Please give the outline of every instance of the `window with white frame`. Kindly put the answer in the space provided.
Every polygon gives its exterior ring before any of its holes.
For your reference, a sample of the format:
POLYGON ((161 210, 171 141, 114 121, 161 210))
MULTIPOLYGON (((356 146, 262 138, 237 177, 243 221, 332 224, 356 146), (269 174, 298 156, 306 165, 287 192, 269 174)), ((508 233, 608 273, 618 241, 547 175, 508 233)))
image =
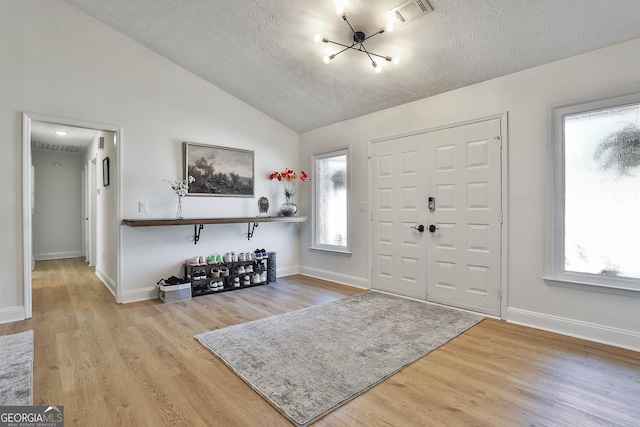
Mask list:
POLYGON ((552 199, 550 217, 550 243, 547 249, 547 279, 552 284, 586 285, 614 290, 640 291, 640 95, 553 109, 553 139, 552 162, 554 166, 552 199))
POLYGON ((349 252, 349 164, 349 151, 347 147, 331 151, 312 155, 313 206, 312 219, 312 248, 340 252, 349 252))

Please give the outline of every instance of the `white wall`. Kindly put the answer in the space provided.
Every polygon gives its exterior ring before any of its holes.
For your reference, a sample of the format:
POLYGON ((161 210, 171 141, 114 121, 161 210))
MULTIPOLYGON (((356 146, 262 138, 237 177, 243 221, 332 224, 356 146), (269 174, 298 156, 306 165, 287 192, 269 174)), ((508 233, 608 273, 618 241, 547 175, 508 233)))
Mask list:
POLYGON ((81 256, 82 246, 81 236, 82 226, 81 187, 81 173, 83 162, 83 158, 81 154, 48 151, 42 150, 34 150, 31 155, 35 169, 35 200, 33 220, 33 251, 36 260, 77 257, 81 256))
POLYGON ((124 302, 153 296, 153 287, 160 278, 182 274, 180 266, 186 258, 215 251, 267 249, 277 252, 279 274, 296 273, 298 262, 297 227, 293 224, 262 224, 250 243, 244 236, 246 225, 205 226, 201 242, 196 246, 190 241, 193 227, 132 228, 119 225, 122 218, 165 218, 175 214, 175 196, 164 179, 174 180, 182 177, 182 140, 254 150, 256 158, 256 198, 188 198, 185 202, 185 216, 249 216, 257 214, 257 197, 267 195, 275 206, 283 201, 282 192, 265 177, 272 170, 298 166, 298 134, 221 90, 207 83, 60 0, 0 1, 0 89, 1 169, 0 192, 6 196, 0 218, 4 233, 0 243, 0 273, 3 278, 0 288, 0 322, 20 319, 23 303, 22 250, 21 113, 25 112, 118 126, 122 130, 121 153, 121 168, 122 207, 114 221, 117 231, 122 233, 121 282, 124 302), (138 213, 138 201, 149 202, 149 214, 138 213))
POLYGON ((301 237, 300 272, 339 280, 359 286, 368 286, 368 213, 358 212, 359 202, 368 202, 367 163, 367 147, 370 140, 496 115, 508 112, 509 186, 508 272, 508 311, 502 316, 513 321, 640 350, 640 297, 626 297, 594 292, 548 286, 542 279, 544 272, 544 260, 546 188, 550 167, 547 163, 548 115, 550 106, 561 103, 640 91, 640 38, 622 44, 524 71, 436 96, 307 132, 301 135, 300 166, 308 169, 310 153, 336 146, 351 145, 353 159, 352 178, 351 223, 353 255, 349 257, 315 252, 307 249, 310 245, 310 226, 306 226, 301 237))

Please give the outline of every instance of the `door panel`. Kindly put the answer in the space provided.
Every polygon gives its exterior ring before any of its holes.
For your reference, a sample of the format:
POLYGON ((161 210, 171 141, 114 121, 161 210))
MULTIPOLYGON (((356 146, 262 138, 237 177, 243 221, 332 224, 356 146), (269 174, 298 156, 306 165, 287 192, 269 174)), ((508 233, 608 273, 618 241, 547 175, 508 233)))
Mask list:
POLYGON ((439 228, 428 236, 428 300, 491 314, 500 315, 501 217, 501 160, 500 119, 487 121, 427 133, 426 146, 429 195, 434 195, 436 208, 427 214, 429 224, 435 225, 439 228))
POLYGON ((426 204, 426 185, 424 171, 424 134, 373 144, 372 153, 372 288, 422 299, 426 298, 425 256, 426 252, 425 235, 414 228, 421 224, 425 214, 426 204))

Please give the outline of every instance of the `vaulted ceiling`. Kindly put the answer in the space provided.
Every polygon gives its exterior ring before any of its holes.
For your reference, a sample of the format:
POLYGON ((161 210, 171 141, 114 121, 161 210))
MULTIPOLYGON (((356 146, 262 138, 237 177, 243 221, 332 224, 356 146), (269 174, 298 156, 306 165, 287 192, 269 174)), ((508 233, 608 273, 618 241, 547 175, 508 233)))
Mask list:
MULTIPOLYGON (((316 33, 345 44, 351 44, 354 33, 336 12, 337 0, 65 0, 71 4, 209 82, 226 91, 294 130, 300 132, 352 118, 635 38, 640 37, 640 0, 428 0, 434 11, 404 26, 396 25, 393 31, 378 35, 365 42, 366 49, 379 54, 400 57, 397 65, 382 61, 383 71, 376 74, 365 54, 350 49, 326 65, 322 57, 340 50, 338 46, 313 42, 316 33)), ((388 23, 388 11, 403 0, 341 0, 353 28, 369 36, 388 23)))

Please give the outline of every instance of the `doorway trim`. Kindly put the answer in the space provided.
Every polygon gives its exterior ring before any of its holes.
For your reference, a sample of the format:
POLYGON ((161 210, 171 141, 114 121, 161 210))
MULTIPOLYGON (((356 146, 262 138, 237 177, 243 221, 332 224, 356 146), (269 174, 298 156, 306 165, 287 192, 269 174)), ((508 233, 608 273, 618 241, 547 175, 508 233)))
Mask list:
MULTIPOLYGON (((501 145, 501 188, 502 194, 501 201, 502 207, 501 254, 500 281, 501 279, 500 318, 504 319, 507 313, 508 301, 508 262, 509 200, 508 139, 508 112, 461 122, 455 122, 450 124, 368 140, 368 147, 368 203, 370 207, 373 199, 372 192, 372 160, 373 144, 416 135, 438 131, 495 119, 500 119, 501 145)), ((373 228, 371 209, 369 209, 368 234, 368 272, 369 290, 373 279, 372 274, 373 265, 372 260, 372 246, 373 228)))
MULTIPOLYGON (((23 259, 24 319, 32 318, 32 239, 33 233, 32 226, 32 210, 31 189, 33 178, 31 172, 32 159, 31 140, 31 129, 33 121, 57 124, 112 132, 116 133, 115 156, 116 173, 115 204, 116 226, 120 224, 121 218, 122 170, 122 128, 118 126, 63 118, 39 114, 22 112, 22 211, 23 259)), ((115 252, 116 262, 116 292, 115 299, 118 304, 122 301, 121 276, 121 240, 120 226, 114 232, 116 236, 115 252)))

